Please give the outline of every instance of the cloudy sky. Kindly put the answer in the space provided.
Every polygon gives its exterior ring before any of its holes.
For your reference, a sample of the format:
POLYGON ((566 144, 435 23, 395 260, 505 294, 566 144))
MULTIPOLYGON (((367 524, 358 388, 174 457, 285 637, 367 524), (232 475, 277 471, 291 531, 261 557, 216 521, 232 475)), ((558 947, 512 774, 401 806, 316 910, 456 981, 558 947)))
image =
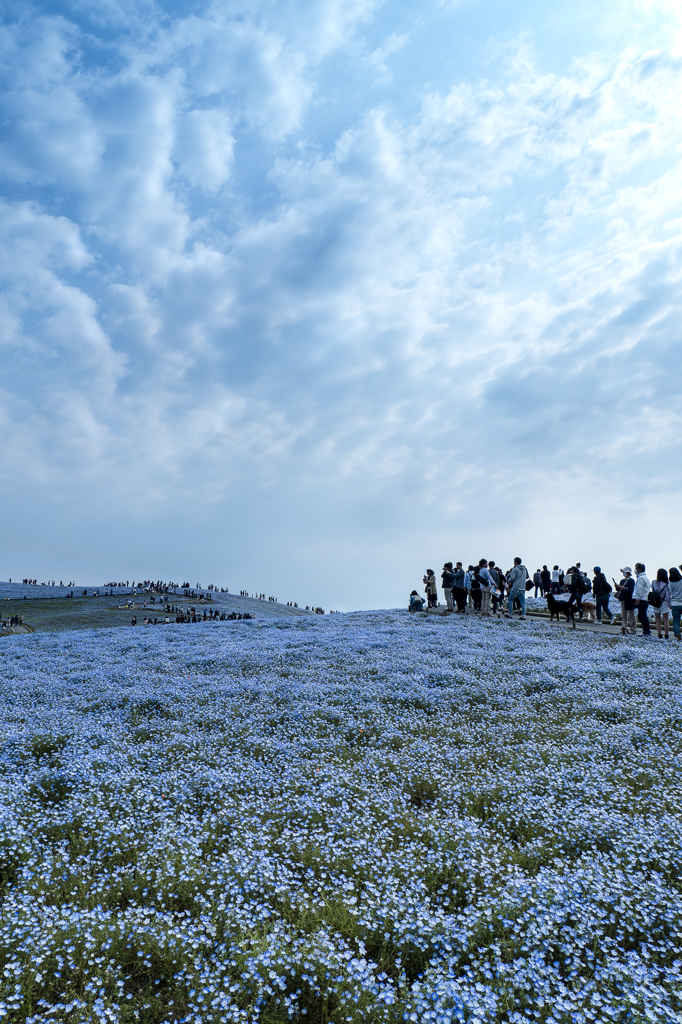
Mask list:
POLYGON ((445 559, 493 557, 507 566, 518 551, 532 570, 543 561, 601 563, 610 573, 638 559, 667 566, 680 561, 681 453, 682 24, 677 0, 265 0, 74 0, 48 4, 6 0, 0 32, 0 266, 1 577, 74 578, 89 583, 148 576, 217 583, 339 609, 401 604, 427 566, 439 569, 445 559))

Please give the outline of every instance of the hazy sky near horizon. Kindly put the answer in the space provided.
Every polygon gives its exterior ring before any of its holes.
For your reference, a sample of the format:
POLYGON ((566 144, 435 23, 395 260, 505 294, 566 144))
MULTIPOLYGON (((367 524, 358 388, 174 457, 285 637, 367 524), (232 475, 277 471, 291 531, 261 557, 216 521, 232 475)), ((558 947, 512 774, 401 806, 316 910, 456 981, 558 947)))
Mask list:
POLYGON ((682 17, 674 0, 561 0, 549 5, 532 0, 239 0, 224 2, 110 0, 34 3, 8 0, 0 27, 0 264, 0 402, 3 546, 0 577, 74 578, 85 583, 149 576, 216 583, 340 609, 394 606, 446 559, 493 557, 507 566, 518 552, 532 569, 543 561, 601 563, 610 573, 638 559, 667 566, 680 561, 681 449, 682 17))

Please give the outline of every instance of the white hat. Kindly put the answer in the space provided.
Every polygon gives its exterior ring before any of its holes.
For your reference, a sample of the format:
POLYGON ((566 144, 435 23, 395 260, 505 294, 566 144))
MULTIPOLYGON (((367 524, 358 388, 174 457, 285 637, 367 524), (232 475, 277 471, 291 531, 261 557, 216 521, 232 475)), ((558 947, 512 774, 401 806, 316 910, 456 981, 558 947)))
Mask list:
POLYGON ((631 567, 626 566, 620 570, 621 572, 626 573, 632 575, 632 571, 631 567))

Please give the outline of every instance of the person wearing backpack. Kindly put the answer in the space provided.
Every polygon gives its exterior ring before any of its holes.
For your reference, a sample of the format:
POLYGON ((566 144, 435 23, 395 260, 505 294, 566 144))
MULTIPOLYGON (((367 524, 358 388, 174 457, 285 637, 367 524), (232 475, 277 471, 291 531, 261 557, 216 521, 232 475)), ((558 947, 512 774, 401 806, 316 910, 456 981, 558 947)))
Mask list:
POLYGON ((541 573, 539 569, 534 572, 533 576, 534 594, 534 598, 538 598, 538 591, 540 592, 540 596, 542 596, 542 582, 541 573))
POLYGON ((485 580, 481 573, 481 567, 477 565, 473 569, 471 576, 471 593, 475 612, 481 612, 483 588, 485 584, 485 580))
POLYGON ((613 591, 600 567, 593 568, 594 576, 592 586, 596 604, 596 619, 599 624, 602 620, 602 611, 609 617, 609 624, 613 625, 613 616, 609 609, 609 594, 613 591))
POLYGON ((649 597, 649 601, 653 609, 658 638, 662 638, 662 626, 665 634, 665 639, 669 639, 669 618, 671 611, 671 595, 668 574, 666 569, 662 568, 657 571, 657 578, 652 582, 649 597))
POLYGON ((497 615, 498 604, 502 606, 504 595, 504 584, 502 574, 495 564, 494 560, 488 561, 488 571, 493 581, 492 598, 492 606, 493 614, 497 615))
POLYGON ((490 608, 491 598, 492 592, 496 585, 493 577, 489 570, 488 561, 484 558, 479 561, 478 574, 481 579, 481 613, 483 617, 491 617, 490 608))
POLYGON ((509 585, 507 618, 512 618, 513 607, 515 599, 519 601, 521 613, 521 619, 526 621, 526 583, 529 577, 529 574, 520 557, 514 557, 514 565, 508 576, 508 585, 509 585))

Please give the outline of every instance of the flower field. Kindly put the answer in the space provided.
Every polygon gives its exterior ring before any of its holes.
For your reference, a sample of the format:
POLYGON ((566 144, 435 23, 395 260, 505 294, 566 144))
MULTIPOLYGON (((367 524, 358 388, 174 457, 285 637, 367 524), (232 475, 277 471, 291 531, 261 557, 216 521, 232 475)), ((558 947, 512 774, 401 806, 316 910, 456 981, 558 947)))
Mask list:
POLYGON ((68 632, 5 639, 0 646, 0 898, 0 1021, 37 1022, 313 1022, 613 1022, 682 1021, 682 653, 675 643, 577 633, 534 623, 411 616, 402 611, 200 626, 68 632))

